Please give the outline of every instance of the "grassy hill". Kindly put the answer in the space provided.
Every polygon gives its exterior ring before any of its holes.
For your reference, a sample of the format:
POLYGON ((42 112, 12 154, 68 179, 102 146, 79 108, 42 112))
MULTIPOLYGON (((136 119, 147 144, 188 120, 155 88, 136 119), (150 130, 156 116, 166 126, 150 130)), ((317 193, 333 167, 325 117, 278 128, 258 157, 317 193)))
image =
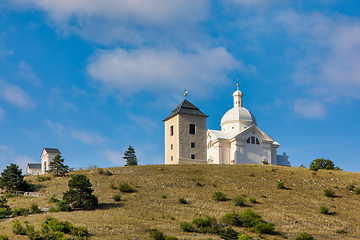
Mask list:
MULTIPOLYGON (((175 236, 181 239, 221 239, 217 236, 194 233, 186 233, 181 231, 179 225, 182 221, 191 221, 195 218, 209 216, 220 220, 226 213, 239 212, 249 208, 262 216, 264 220, 275 224, 275 230, 285 235, 260 235, 242 228, 233 227, 238 231, 244 232, 253 237, 261 239, 285 239, 294 239, 297 233, 305 231, 317 239, 357 239, 360 234, 360 221, 359 212, 360 196, 348 190, 346 186, 350 184, 360 186, 358 173, 354 173, 339 171, 320 170, 314 174, 309 169, 274 166, 244 165, 179 165, 173 166, 158 165, 108 168, 114 174, 111 176, 100 175, 96 168, 73 172, 69 175, 84 174, 89 177, 100 203, 99 209, 92 211, 80 211, 51 213, 47 212, 17 218, 22 224, 26 221, 35 226, 39 231, 41 223, 49 216, 55 217, 62 221, 68 220, 78 226, 86 226, 92 235, 90 239, 150 239, 147 229, 156 228, 169 236, 175 236), (213 191, 220 191, 226 194, 229 199, 242 194, 246 200, 246 207, 236 207, 231 201, 219 202, 212 199, 213 191), (125 182, 136 188, 134 193, 121 193, 122 202, 115 202, 112 197, 120 192, 109 187, 110 183, 116 186, 125 182), (332 198, 325 197, 322 191, 327 188, 334 189, 336 197, 332 198), (319 208, 322 204, 330 208, 330 214, 319 214, 319 208), (178 204, 178 198, 184 197, 190 204, 178 204), (278 181, 283 181, 286 189, 277 189, 278 181), (249 203, 249 198, 256 198, 257 204, 249 203), (336 234, 340 230, 346 230, 346 234, 336 234)), ((32 182, 43 196, 37 197, 29 197, 19 196, 7 199, 11 208, 22 207, 29 208, 32 203, 37 203, 40 207, 47 208, 55 206, 55 203, 49 203, 49 198, 54 195, 60 199, 66 189, 70 177, 55 178, 51 176, 51 180, 38 182, 36 176, 25 177, 32 182)), ((5 234, 11 239, 28 239, 24 236, 17 236, 12 234, 12 220, 4 219, 0 221, 0 234, 5 234)))

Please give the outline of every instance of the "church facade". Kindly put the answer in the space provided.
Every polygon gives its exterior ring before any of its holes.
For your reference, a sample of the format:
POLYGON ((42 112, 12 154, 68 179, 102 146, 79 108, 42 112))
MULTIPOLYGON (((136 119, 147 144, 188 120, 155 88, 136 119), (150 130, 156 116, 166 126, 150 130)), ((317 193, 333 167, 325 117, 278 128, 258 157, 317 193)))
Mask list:
POLYGON ((62 153, 56 148, 44 148, 42 152, 40 157, 41 159, 41 163, 30 163, 27 165, 27 169, 26 171, 27 175, 31 175, 46 174, 47 172, 50 168, 50 162, 54 159, 56 155, 60 155, 62 153))

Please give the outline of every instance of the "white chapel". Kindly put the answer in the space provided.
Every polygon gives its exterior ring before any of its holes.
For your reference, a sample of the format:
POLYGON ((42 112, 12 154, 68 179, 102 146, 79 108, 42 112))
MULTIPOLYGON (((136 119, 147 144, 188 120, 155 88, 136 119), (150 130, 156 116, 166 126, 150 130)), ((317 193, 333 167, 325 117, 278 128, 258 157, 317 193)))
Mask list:
POLYGON ((274 140, 257 126, 257 122, 255 117, 248 109, 244 108, 242 102, 243 94, 239 89, 239 84, 237 90, 233 93, 234 107, 227 111, 221 120, 221 131, 215 130, 207 130, 207 135, 206 139, 207 145, 207 163, 212 164, 261 164, 280 165, 291 166, 285 153, 282 155, 277 155, 277 148, 281 145, 274 140))

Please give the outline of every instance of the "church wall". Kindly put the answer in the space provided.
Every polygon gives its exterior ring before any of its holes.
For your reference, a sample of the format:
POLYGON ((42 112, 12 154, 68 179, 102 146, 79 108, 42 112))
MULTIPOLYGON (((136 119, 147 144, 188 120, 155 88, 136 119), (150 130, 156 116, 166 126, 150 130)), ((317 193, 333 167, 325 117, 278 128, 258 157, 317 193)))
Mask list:
POLYGON ((195 159, 191 160, 198 160, 202 162, 207 160, 206 134, 207 129, 206 122, 206 117, 202 117, 191 115, 182 114, 184 115, 179 115, 179 144, 180 150, 179 163, 181 164, 182 159, 186 160, 187 159, 191 159, 191 154, 195 155, 195 159), (189 134, 189 124, 195 124, 195 134, 189 134), (191 143, 195 144, 194 148, 191 147, 191 143))
POLYGON ((179 164, 179 151, 180 153, 179 144, 179 115, 177 115, 171 118, 166 121, 165 122, 165 164, 179 164), (170 136, 170 127, 173 126, 173 134, 174 135, 170 136), (171 150, 171 145, 173 145, 172 149, 171 150), (172 156, 172 161, 171 159, 172 156))
POLYGON ((229 153, 230 155, 230 145, 228 140, 224 139, 219 139, 219 160, 219 164, 229 164, 230 158, 229 153))

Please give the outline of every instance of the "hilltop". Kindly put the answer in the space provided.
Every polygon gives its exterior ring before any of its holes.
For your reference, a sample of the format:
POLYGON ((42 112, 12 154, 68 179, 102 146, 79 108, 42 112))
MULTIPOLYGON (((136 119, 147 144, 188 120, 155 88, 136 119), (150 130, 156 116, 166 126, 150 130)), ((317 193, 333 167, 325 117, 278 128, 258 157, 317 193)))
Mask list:
MULTIPOLYGON (((314 173, 305 168, 258 165, 151 165, 141 166, 106 168, 114 174, 109 176, 99 174, 98 169, 94 168, 72 172, 67 177, 57 178, 47 175, 52 178, 48 181, 38 182, 36 176, 26 176, 27 180, 34 184, 40 197, 23 196, 8 198, 8 204, 11 208, 20 207, 29 208, 32 203, 36 203, 42 208, 54 207, 56 203, 49 203, 49 199, 54 195, 58 198, 62 198, 62 193, 67 190, 67 185, 71 175, 84 174, 89 177, 94 189, 94 194, 99 198, 100 208, 93 211, 80 211, 51 213, 47 212, 17 218, 22 224, 26 221, 35 226, 39 231, 41 223, 49 216, 55 217, 62 221, 68 220, 78 226, 86 226, 92 235, 90 239, 149 239, 148 229, 156 228, 169 236, 174 236, 180 239, 221 239, 217 236, 194 233, 186 233, 181 231, 179 225, 182 221, 191 221, 195 218, 209 216, 219 220, 227 213, 240 212, 246 209, 251 209, 262 216, 264 220, 275 224, 275 230, 289 239, 294 239, 297 233, 305 231, 317 239, 356 239, 360 236, 360 218, 358 214, 358 206, 360 202, 360 196, 348 190, 346 186, 350 184, 359 185, 359 173, 354 173, 330 170, 320 170, 314 173), (229 199, 242 194, 246 200, 246 207, 236 207, 231 201, 219 202, 212 200, 212 194, 216 191, 220 191, 226 194, 229 199), (110 184, 117 186, 124 182, 129 183, 136 191, 132 193, 121 193, 117 189, 110 189, 110 184), (336 197, 332 198, 325 197, 322 191, 327 188, 334 189, 336 197), (330 214, 319 214, 319 208, 322 204, 329 207, 330 214), (120 193, 122 202, 114 202, 113 196, 120 193), (282 181, 287 189, 277 189, 278 181, 282 181), (178 204, 179 197, 187 200, 189 204, 178 204), (251 203, 248 198, 256 198, 258 203, 251 203), (341 230, 348 232, 343 234, 335 233, 341 230)), ((1 219, 0 233, 6 235, 11 239, 28 239, 24 236, 17 236, 12 234, 12 221, 8 219, 1 219)), ((234 227, 234 229, 256 238, 283 239, 282 235, 262 235, 240 228, 234 227)))

